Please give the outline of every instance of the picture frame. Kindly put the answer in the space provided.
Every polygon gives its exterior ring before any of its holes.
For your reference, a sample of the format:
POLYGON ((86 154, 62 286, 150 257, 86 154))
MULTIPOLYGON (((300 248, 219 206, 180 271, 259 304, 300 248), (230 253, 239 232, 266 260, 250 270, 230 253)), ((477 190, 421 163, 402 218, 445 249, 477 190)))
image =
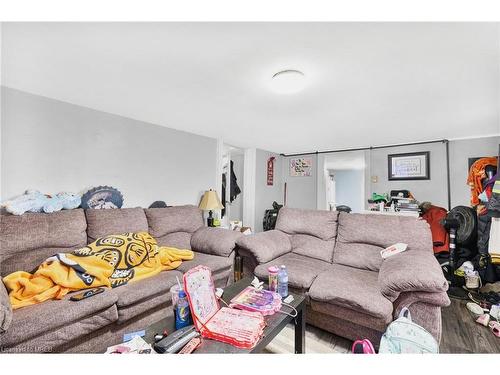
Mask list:
POLYGON ((430 151, 425 151, 423 152, 418 152, 394 154, 388 154, 388 177, 389 181, 412 180, 430 180, 430 151))
POLYGON ((308 157, 300 157, 296 158, 290 158, 289 171, 291 177, 312 177, 312 166, 313 162, 312 158, 308 157))

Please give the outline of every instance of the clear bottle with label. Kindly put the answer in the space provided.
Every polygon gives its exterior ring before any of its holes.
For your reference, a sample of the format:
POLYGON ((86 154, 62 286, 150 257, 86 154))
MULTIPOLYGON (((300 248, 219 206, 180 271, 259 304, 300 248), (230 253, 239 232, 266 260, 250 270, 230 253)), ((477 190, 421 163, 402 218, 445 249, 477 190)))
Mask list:
POLYGON ((281 265, 278 275, 278 292, 282 298, 284 298, 288 296, 288 275, 287 270, 285 265, 281 265))

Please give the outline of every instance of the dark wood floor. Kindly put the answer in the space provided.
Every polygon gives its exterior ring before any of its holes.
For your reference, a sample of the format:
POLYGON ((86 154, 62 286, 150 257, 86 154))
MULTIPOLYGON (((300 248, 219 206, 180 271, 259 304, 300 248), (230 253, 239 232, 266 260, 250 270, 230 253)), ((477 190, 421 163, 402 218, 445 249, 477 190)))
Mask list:
POLYGON ((489 328, 483 326, 475 322, 472 316, 465 307, 466 301, 457 300, 452 298, 450 306, 442 309, 442 336, 440 348, 441 353, 500 353, 500 339, 493 335, 489 328))
MULTIPOLYGON (((465 306, 467 301, 461 301, 453 299, 449 307, 442 309, 442 337, 440 347, 440 353, 500 353, 500 338, 495 337, 492 333, 489 328, 482 326, 475 322, 465 306)), ((351 341, 340 337, 307 324, 306 333, 306 353, 349 353, 352 345, 351 341)), ((293 353, 294 343, 294 333, 292 325, 284 329, 270 345, 266 348, 268 353, 293 353)))

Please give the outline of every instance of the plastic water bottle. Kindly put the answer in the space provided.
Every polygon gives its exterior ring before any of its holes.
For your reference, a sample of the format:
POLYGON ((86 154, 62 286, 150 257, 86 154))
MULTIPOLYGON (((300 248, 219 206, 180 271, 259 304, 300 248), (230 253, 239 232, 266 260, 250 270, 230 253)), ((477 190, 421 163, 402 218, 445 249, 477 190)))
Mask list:
POLYGON ((189 305, 186 294, 183 290, 179 291, 178 300, 175 312, 176 312, 175 317, 175 326, 176 330, 180 329, 191 324, 191 317, 189 305))
POLYGON ((288 276, 287 272, 286 267, 285 265, 281 265, 278 276, 278 292, 281 297, 284 298, 288 296, 288 276))

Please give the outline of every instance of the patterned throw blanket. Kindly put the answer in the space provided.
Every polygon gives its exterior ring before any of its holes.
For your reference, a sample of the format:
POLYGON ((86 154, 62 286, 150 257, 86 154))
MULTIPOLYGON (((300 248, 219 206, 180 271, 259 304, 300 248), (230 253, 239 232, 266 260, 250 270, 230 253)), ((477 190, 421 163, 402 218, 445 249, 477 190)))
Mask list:
POLYGON ((82 289, 104 286, 112 288, 155 275, 164 270, 169 270, 177 268, 183 260, 191 260, 195 256, 192 251, 166 247, 159 247, 155 239, 145 231, 137 233, 127 233, 120 235, 112 235, 98 239, 92 243, 71 253, 59 253, 49 258, 32 274, 22 271, 15 272, 7 276, 3 280, 9 291, 9 296, 13 309, 31 305, 51 299, 60 299, 70 292, 82 289))

